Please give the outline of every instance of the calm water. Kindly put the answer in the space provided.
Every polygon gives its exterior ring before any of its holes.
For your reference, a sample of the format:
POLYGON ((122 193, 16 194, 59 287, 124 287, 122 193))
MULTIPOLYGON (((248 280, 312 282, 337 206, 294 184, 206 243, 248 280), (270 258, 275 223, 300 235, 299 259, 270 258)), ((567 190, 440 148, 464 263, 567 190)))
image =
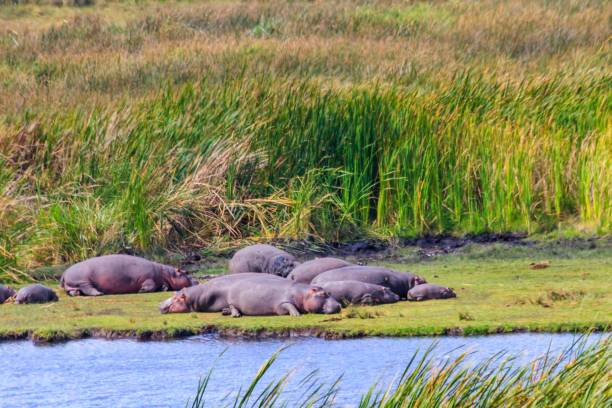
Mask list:
MULTIPOLYGON (((184 407, 187 400, 195 394, 198 377, 206 374, 222 351, 228 348, 216 365, 207 396, 210 406, 219 406, 221 401, 228 393, 248 384, 264 361, 283 345, 292 344, 280 356, 267 375, 269 381, 297 367, 297 372, 292 382, 294 393, 298 393, 298 381, 314 370, 318 370, 318 377, 332 381, 344 373, 337 400, 348 406, 355 405, 362 393, 378 379, 385 385, 404 369, 405 365, 417 350, 425 348, 433 342, 433 338, 372 338, 349 340, 325 340, 310 338, 287 340, 246 341, 221 339, 214 336, 198 336, 187 339, 168 342, 139 342, 131 340, 110 341, 97 339, 80 340, 52 346, 36 346, 28 341, 0 343, 0 406, 5 407, 140 407, 184 407)), ((576 338, 568 334, 515 334, 481 337, 445 337, 437 339, 436 359, 446 359, 469 347, 478 352, 471 358, 475 361, 484 359, 501 350, 520 355, 522 363, 542 355, 549 347, 558 352, 571 344, 576 338)))

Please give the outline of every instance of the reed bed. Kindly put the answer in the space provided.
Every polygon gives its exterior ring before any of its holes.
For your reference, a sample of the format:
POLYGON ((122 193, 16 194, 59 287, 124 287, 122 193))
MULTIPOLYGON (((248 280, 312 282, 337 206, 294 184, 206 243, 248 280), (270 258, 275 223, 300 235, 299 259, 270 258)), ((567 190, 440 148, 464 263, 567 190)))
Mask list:
MULTIPOLYGON (((612 368, 612 349, 608 336, 588 346, 583 339, 578 340, 573 346, 557 355, 550 352, 526 365, 517 364, 517 357, 500 352, 490 358, 476 364, 468 362, 472 353, 466 351, 453 359, 439 360, 434 357, 435 345, 430 346, 420 357, 416 352, 398 379, 384 387, 376 383, 368 390, 363 390, 358 404, 358 408, 383 407, 545 407, 598 407, 609 406, 612 402, 611 372, 612 368)), ((270 407, 281 406, 304 407, 338 407, 335 397, 342 382, 342 377, 330 384, 317 380, 316 373, 311 373, 298 385, 299 391, 293 393, 293 401, 287 398, 294 372, 290 372, 266 384, 263 379, 282 349, 264 363, 247 389, 230 393, 226 399, 215 406, 238 407, 270 407)), ((214 373, 214 367, 199 383, 195 397, 185 406, 195 408, 210 406, 206 400, 206 392, 211 377, 214 373)), ((361 391, 355 390, 356 395, 361 391)))
POLYGON ((62 264, 109 252, 146 253, 207 246, 240 239, 281 237, 344 240, 367 236, 391 237, 438 233, 464 234, 491 231, 543 232, 559 229, 605 234, 612 228, 612 140, 611 7, 604 1, 523 2, 517 1, 480 3, 318 2, 93 3, 24 2, 0 6, 0 18, 7 28, 0 41, 0 281, 20 280, 27 269, 44 264, 62 264))

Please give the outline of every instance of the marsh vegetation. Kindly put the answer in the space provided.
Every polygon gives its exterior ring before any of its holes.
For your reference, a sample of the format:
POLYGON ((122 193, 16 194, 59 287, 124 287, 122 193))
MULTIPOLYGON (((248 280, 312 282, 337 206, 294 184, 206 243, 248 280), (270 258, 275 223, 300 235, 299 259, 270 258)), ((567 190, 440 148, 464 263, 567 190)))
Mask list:
POLYGON ((0 280, 6 282, 26 280, 32 267, 73 262, 95 255, 116 252, 147 253, 220 246, 246 238, 303 237, 339 241, 370 236, 386 238, 434 233, 460 234, 493 231, 608 233, 612 225, 612 59, 612 8, 608 1, 486 1, 478 2, 236 2, 104 2, 20 1, 0 4, 0 136, 0 280))

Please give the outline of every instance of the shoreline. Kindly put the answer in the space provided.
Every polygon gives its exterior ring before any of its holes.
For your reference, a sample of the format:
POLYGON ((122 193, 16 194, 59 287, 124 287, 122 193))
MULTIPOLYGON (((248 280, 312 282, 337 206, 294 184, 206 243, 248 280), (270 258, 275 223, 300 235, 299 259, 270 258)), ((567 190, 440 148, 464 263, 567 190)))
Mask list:
POLYGON ((573 324, 526 327, 471 327, 437 328, 432 331, 428 328, 415 328, 414 332, 402 334, 378 333, 369 333, 365 331, 337 330, 332 330, 322 327, 285 328, 275 329, 266 328, 250 329, 229 326, 207 325, 197 328, 148 330, 126 329, 103 329, 99 328, 81 329, 71 331, 53 330, 45 330, 41 331, 29 330, 0 333, 0 343, 30 340, 36 345, 57 344, 75 340, 92 339, 118 340, 129 339, 140 341, 165 341, 178 340, 200 335, 217 335, 222 338, 229 338, 258 341, 259 340, 285 338, 321 338, 327 340, 340 340, 373 337, 400 338, 427 337, 465 337, 525 333, 578 333, 582 334, 602 332, 611 332, 612 323, 588 324, 577 323, 573 324))

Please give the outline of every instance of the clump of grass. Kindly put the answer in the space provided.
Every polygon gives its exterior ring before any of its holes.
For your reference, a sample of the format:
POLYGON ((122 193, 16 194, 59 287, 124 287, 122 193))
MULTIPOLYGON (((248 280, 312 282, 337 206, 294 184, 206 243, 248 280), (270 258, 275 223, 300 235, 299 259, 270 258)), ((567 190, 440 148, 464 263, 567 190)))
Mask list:
MULTIPOLYGON (((359 404, 359 408, 378 407, 471 407, 475 406, 502 407, 574 406, 587 407, 608 406, 612 401, 610 390, 610 371, 612 367, 612 350, 609 337, 605 337, 589 347, 584 338, 558 355, 553 355, 549 352, 525 366, 518 365, 516 356, 509 356, 501 352, 479 363, 471 364, 467 361, 472 353, 466 352, 451 360, 439 360, 434 357, 435 344, 426 349, 420 358, 416 352, 398 380, 384 388, 374 385, 368 390, 363 390, 359 404)), ((313 373, 306 377, 307 387, 301 398, 293 401, 282 399, 294 372, 290 372, 266 385, 261 381, 282 350, 282 348, 263 364, 246 391, 239 390, 235 398, 221 402, 236 407, 262 406, 329 407, 338 406, 334 400, 341 378, 329 385, 317 380, 313 373), (263 388, 257 396, 254 390, 263 388)), ((205 399, 207 387, 215 366, 199 381, 196 394, 192 402, 188 400, 186 407, 196 408, 207 406, 205 399)))
POLYGON ((584 290, 580 290, 553 289, 540 293, 535 296, 527 297, 521 297, 514 302, 521 305, 530 304, 539 305, 546 308, 551 307, 554 303, 567 301, 568 302, 577 302, 584 298, 587 294, 584 290))
POLYGON ((474 319, 474 317, 468 312, 459 312, 458 315, 459 320, 464 321, 473 321, 474 319))

